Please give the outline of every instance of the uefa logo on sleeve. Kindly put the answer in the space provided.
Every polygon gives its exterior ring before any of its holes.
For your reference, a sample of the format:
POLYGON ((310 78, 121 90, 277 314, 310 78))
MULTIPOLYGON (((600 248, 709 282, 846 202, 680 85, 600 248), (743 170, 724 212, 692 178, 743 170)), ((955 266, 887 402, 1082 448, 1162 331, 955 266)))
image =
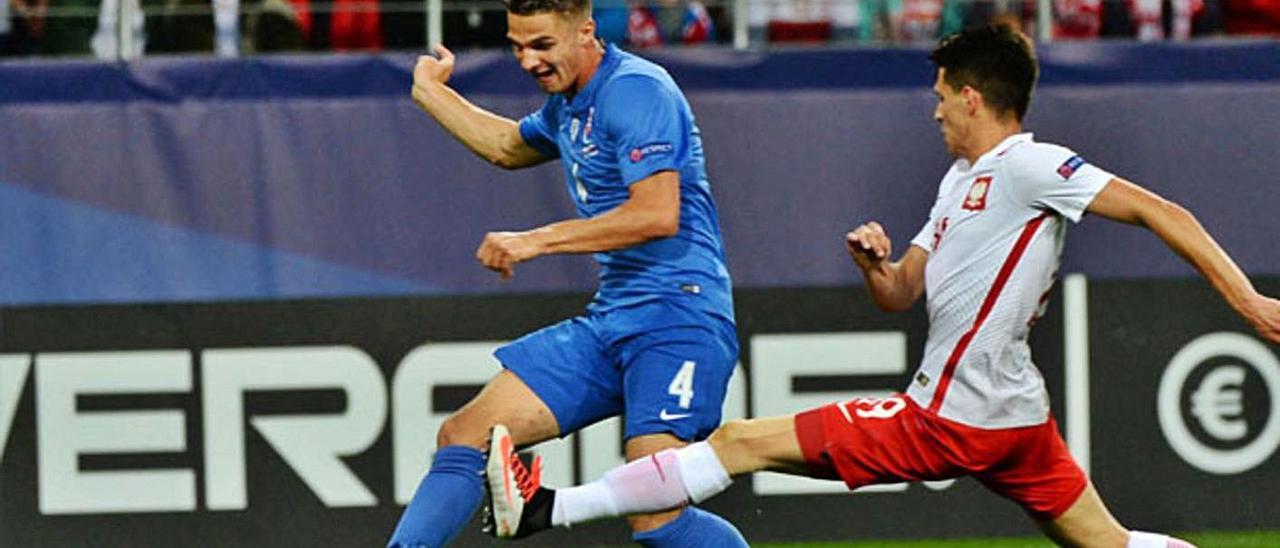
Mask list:
POLYGON ((1267 345, 1252 337, 1237 333, 1221 332, 1199 336, 1178 351, 1165 369, 1160 382, 1157 403, 1159 423, 1166 440, 1183 460, 1201 470, 1218 475, 1229 475, 1247 472, 1267 461, 1280 447, 1280 362, 1267 345))

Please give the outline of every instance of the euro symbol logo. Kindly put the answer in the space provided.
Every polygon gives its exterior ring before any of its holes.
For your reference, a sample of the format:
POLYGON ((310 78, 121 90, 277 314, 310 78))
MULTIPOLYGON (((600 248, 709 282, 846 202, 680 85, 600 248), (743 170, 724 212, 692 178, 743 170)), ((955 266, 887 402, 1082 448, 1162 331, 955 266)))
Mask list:
POLYGON ((1160 428, 1171 448, 1187 463, 1206 472, 1222 475, 1238 474, 1251 470, 1267 461, 1280 447, 1280 361, 1267 344, 1247 335, 1229 332, 1217 332, 1202 335, 1183 346, 1171 359, 1160 380, 1157 397, 1157 409, 1160 428), (1202 378, 1189 395, 1189 415, 1201 424, 1205 434, 1224 442, 1243 442, 1249 435, 1249 427, 1244 418, 1244 384, 1251 368, 1261 378, 1270 403, 1268 416, 1253 439, 1240 447, 1223 448, 1207 445, 1194 435, 1183 417, 1184 388, 1192 377, 1192 371, 1211 360, 1218 364, 1202 378))
POLYGON ((1242 389, 1246 374, 1244 367, 1238 365, 1220 366, 1208 374, 1191 395, 1191 415, 1197 418, 1207 433, 1223 441, 1233 441, 1243 439, 1247 433, 1247 425, 1242 416, 1244 410, 1242 389))

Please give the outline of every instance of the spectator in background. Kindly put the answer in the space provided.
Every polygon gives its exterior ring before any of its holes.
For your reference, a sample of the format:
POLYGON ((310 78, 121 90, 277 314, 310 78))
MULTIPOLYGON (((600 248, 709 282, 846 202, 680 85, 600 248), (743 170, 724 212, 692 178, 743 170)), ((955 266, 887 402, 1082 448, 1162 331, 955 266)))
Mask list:
POLYGON ((758 43, 764 41, 775 43, 787 42, 796 43, 818 43, 830 41, 849 42, 857 39, 861 16, 859 2, 844 0, 754 0, 749 3, 748 22, 751 41, 758 43))
POLYGON ((962 9, 963 21, 962 28, 991 24, 1004 25, 1028 35, 1035 35, 1037 27, 1036 14, 1036 0, 992 0, 988 1, 968 2, 962 9))
POLYGON ((257 53, 299 51, 306 49, 307 43, 303 33, 301 17, 292 4, 285 0, 261 0, 259 6, 245 17, 244 27, 248 40, 245 46, 249 53, 257 53))
POLYGON ((1054 39, 1093 39, 1099 37, 1102 24, 1102 0, 1054 0, 1053 35, 1054 39))
POLYGON ((674 44, 695 44, 713 42, 715 38, 715 30, 714 25, 704 5, 696 0, 641 0, 633 3, 630 8, 627 21, 627 43, 634 48, 646 48, 674 44))
MULTIPOLYGON (((311 0, 289 0, 297 19, 298 27, 303 40, 311 49, 344 51, 353 50, 370 50, 377 51, 383 48, 380 7, 377 0, 332 0, 331 10, 312 10, 311 0)), ((331 0, 322 0, 327 3, 331 0)))
POLYGON ((1152 41, 1168 39, 1187 40, 1194 36, 1218 34, 1222 32, 1222 19, 1219 7, 1223 0, 1119 0, 1103 2, 1101 17, 1101 37, 1135 38, 1141 41, 1152 41))
POLYGON ((7 15, 4 22, 12 24, 8 37, 0 32, 0 53, 51 55, 86 55, 90 53, 90 41, 96 26, 97 1, 93 0, 59 0, 57 8, 70 13, 57 17, 48 17, 51 6, 51 0, 9 0, 14 16, 11 21, 7 15))
MULTIPOLYGON (((301 12, 287 0, 247 0, 245 10, 241 10, 241 0, 142 0, 144 6, 151 14, 135 35, 145 38, 145 50, 148 54, 161 53, 213 53, 225 57, 234 57, 242 54, 301 50, 305 46, 300 29, 301 12)), ((115 19, 106 22, 105 12, 94 40, 95 48, 114 56, 117 46, 107 30, 108 24, 116 25, 115 19)), ((142 14, 135 15, 135 23, 142 24, 142 14)), ((135 46, 141 47, 141 42, 135 37, 135 46)), ((114 3, 121 0, 103 0, 114 3)))
POLYGON ((767 38, 771 42, 876 42, 909 43, 933 40, 963 28, 966 0, 763 0, 752 4, 751 25, 756 33, 755 39, 767 38))
POLYGON ((327 35, 323 40, 323 44, 317 44, 316 38, 313 34, 313 30, 316 26, 317 21, 322 19, 323 27, 328 28, 328 12, 324 13, 322 18, 312 13, 310 0, 288 0, 297 23, 299 32, 304 43, 311 49, 328 49, 327 35))
POLYGON ((1231 34, 1268 35, 1280 35, 1280 0, 1224 0, 1222 5, 1223 17, 1226 31, 1231 34))
POLYGON ((1164 40, 1166 37, 1177 40, 1187 40, 1192 36, 1192 21, 1204 12, 1204 0, 1128 0, 1127 4, 1134 28, 1133 36, 1142 41, 1164 40), (1166 19, 1170 25, 1167 32, 1165 25, 1166 19))
POLYGON ((26 40, 23 32, 19 29, 15 29, 11 16, 9 0, 0 0, 0 55, 11 55, 20 53, 26 40))
POLYGON ((948 35, 963 28, 964 19, 963 0, 863 0, 860 4, 862 8, 861 19, 865 24, 861 25, 859 34, 862 42, 873 41, 899 43, 932 42, 943 36, 948 35))
POLYGON ((329 36, 332 49, 341 51, 352 50, 382 50, 380 22, 380 10, 378 0, 334 0, 334 5, 330 20, 329 36))
POLYGON ((146 49, 147 54, 166 53, 212 52, 214 40, 214 25, 209 13, 212 8, 210 0, 144 0, 144 6, 155 11, 155 15, 146 18, 144 27, 147 38, 146 49))
MULTIPOLYGON (((1196 34, 1212 33, 1217 27, 1216 10, 1210 8, 1204 0, 1054 0, 1054 30, 1053 35, 1055 39, 1094 39, 1100 36, 1136 38, 1143 41, 1170 39, 1185 40, 1196 34)), ((1228 4, 1234 0, 1209 0, 1214 3, 1221 1, 1228 4)), ((1034 15, 1034 6, 1029 9, 1034 15)))

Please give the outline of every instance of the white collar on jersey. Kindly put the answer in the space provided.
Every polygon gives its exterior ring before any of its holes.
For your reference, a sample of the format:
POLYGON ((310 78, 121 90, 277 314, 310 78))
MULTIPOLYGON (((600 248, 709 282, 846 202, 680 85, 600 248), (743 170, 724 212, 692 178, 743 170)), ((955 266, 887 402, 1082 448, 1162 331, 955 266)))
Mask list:
MULTIPOLYGON (((1007 137, 990 150, 979 157, 972 167, 976 167, 1002 155, 1014 146, 1021 143, 1033 141, 1033 133, 1027 132, 1010 135, 1007 137)), ((962 171, 969 171, 971 167, 966 159, 960 158, 956 160, 956 167, 962 171)))

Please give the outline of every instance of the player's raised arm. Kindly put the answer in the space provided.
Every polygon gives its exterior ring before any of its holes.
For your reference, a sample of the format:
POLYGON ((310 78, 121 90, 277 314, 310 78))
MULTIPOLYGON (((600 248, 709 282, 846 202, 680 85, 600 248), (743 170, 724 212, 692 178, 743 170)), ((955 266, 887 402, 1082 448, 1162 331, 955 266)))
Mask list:
POLYGON ((549 159, 523 141, 517 122, 477 107, 447 85, 455 63, 455 56, 441 44, 434 47, 439 57, 424 55, 418 58, 413 74, 412 97, 416 104, 430 115, 452 135, 473 152, 493 164, 508 169, 513 169, 535 165, 549 159))
POLYGON ((651 240, 675 235, 679 229, 680 201, 680 183, 678 174, 673 171, 661 171, 630 185, 630 197, 616 208, 595 217, 562 221, 524 232, 495 232, 487 234, 476 254, 477 259, 488 268, 501 274, 504 279, 512 276, 514 264, 549 254, 574 254, 604 252, 630 247, 651 240))
POLYGON ((1148 228, 1201 273, 1236 311, 1264 337, 1274 343, 1280 343, 1280 301, 1258 293, 1245 274, 1207 232, 1193 215, 1184 208, 1124 179, 1113 178, 1098 194, 1088 207, 1087 211, 1109 219, 1148 228))
POLYGON ((881 224, 871 221, 846 234, 846 249, 856 265, 862 270, 870 294, 877 305, 883 310, 893 312, 905 311, 911 307, 924 291, 924 267, 928 254, 919 247, 911 246, 896 263, 891 261, 892 243, 881 224))

